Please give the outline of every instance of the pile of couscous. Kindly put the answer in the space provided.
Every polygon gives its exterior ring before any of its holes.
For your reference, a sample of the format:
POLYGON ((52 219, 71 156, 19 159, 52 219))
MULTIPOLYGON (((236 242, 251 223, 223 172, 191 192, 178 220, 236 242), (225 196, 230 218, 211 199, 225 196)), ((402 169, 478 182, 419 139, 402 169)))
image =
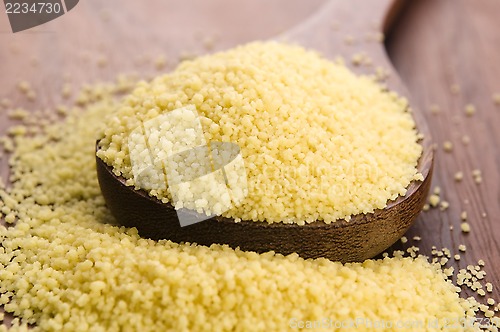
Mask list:
MULTIPOLYGON (((219 141, 239 144, 244 161, 248 183, 248 194, 241 202, 227 211, 214 211, 224 216, 236 219, 271 222, 295 222, 300 224, 321 220, 328 223, 357 214, 368 213, 385 207, 388 201, 406 193, 406 189, 412 180, 423 179, 416 167, 423 148, 418 144, 418 134, 406 100, 386 91, 371 78, 356 76, 343 65, 326 60, 316 53, 296 46, 272 42, 266 43, 256 42, 182 63, 174 72, 157 78, 150 83, 142 82, 107 119, 98 156, 114 169, 115 174, 128 178, 128 184, 145 189, 155 188, 149 193, 167 202, 172 201, 171 192, 153 182, 164 181, 162 175, 138 184, 135 180, 130 154, 129 136, 160 116, 189 106, 198 112, 206 142, 219 141)), ((147 140, 140 145, 139 155, 148 148, 169 156, 174 148, 171 141, 163 142, 153 135, 147 135, 147 140)), ((201 208, 199 202, 180 199, 174 201, 176 207, 201 208)), ((176 165, 176 168, 185 169, 190 165, 176 165)))
MULTIPOLYGON (((323 259, 305 260, 295 255, 283 256, 272 253, 258 254, 216 245, 209 247, 143 239, 139 237, 136 230, 111 225, 113 219, 106 207, 100 192, 95 172, 95 139, 105 131, 107 124, 102 121, 104 115, 113 116, 124 109, 124 103, 116 99, 115 92, 123 90, 120 85, 97 86, 87 92, 89 102, 82 108, 69 111, 65 120, 51 125, 41 125, 36 121, 12 132, 13 139, 4 144, 11 153, 11 188, 6 189, 0 184, 0 211, 8 225, 0 227, 0 303, 6 311, 15 315, 14 326, 22 330, 29 324, 34 324, 34 330, 52 331, 276 331, 304 329, 331 330, 340 328, 370 331, 375 329, 398 330, 445 330, 449 331, 478 330, 476 312, 481 306, 473 300, 460 298, 459 289, 447 278, 451 275, 412 250, 409 258, 397 252, 393 257, 356 263, 343 264, 323 259)), ((414 133, 405 113, 401 113, 401 121, 408 124, 408 139, 413 143, 414 133)), ((145 84, 141 84, 126 102, 130 104, 145 84)), ((415 176, 414 165, 408 168, 408 181, 415 176)), ((500 323, 497 318, 491 318, 491 331, 500 323)), ((464 272, 459 277, 467 282, 472 278, 464 272)), ((304 52, 297 48, 290 48, 295 52, 304 52)), ((415 144, 415 159, 419 149, 415 144)))

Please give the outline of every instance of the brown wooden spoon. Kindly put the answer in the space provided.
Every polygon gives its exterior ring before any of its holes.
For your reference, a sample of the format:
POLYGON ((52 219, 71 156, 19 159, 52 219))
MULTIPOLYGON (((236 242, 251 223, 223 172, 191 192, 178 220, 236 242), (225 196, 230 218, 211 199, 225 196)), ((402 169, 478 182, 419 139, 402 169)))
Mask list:
MULTIPOLYGON (((270 250, 286 255, 294 252, 305 258, 323 257, 344 262, 365 260, 379 254, 393 244, 407 231, 425 203, 431 181, 433 161, 433 153, 428 128, 422 116, 414 110, 413 115, 418 129, 424 136, 422 141, 423 153, 418 164, 418 170, 424 175, 424 181, 411 183, 405 196, 389 202, 386 208, 378 210, 371 214, 353 216, 349 222, 343 220, 329 224, 319 221, 304 225, 243 221, 236 223, 229 218, 217 217, 185 227, 180 226, 176 212, 171 204, 165 204, 150 196, 146 191, 138 190, 125 185, 125 179, 114 175, 111 168, 96 156, 98 178, 102 192, 109 208, 120 224, 129 227, 136 227, 141 236, 153 239, 167 239, 177 242, 189 242, 203 245, 226 244, 234 248, 262 253, 270 250)), ((384 73, 390 73, 386 86, 402 95, 408 97, 408 93, 390 65, 380 40, 381 29, 387 29, 401 2, 386 0, 376 2, 360 0, 351 1, 339 0, 331 0, 320 11, 298 26, 279 37, 314 49, 331 58, 342 56, 347 59, 361 52, 370 58, 374 65, 352 69, 361 73, 372 72, 377 67, 384 68, 384 73), (360 6, 373 8, 373 10, 357 10, 360 6)))

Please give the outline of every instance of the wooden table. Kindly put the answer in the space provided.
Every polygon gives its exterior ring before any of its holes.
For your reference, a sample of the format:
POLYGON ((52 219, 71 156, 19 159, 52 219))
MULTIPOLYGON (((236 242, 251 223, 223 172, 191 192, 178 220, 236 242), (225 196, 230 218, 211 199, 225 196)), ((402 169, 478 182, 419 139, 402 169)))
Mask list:
POLYGON ((500 300, 500 105, 494 105, 491 94, 500 92, 500 3, 494 0, 486 0, 478 2, 445 0, 420 0, 411 2, 401 14, 386 42, 388 53, 394 65, 420 108, 425 114, 434 140, 438 145, 435 158, 434 185, 440 186, 443 198, 451 205, 444 213, 436 209, 422 214, 407 236, 422 236, 422 241, 416 242, 424 253, 429 254, 432 245, 451 248, 455 253, 459 244, 466 244, 467 250, 456 267, 464 268, 469 264, 476 264, 480 258, 486 261, 487 278, 495 287, 493 297, 500 300), (471 233, 463 234, 460 230, 460 213, 467 210, 471 233), (476 168, 482 172, 482 184, 476 184, 471 174, 476 168), (466 104, 474 104, 477 110, 473 116, 467 117, 465 111, 466 104), (453 142, 452 153, 445 152, 442 145, 446 141, 453 142), (461 170, 465 178, 460 182, 455 181, 454 174, 461 170), (469 136, 471 142, 467 145, 463 143, 463 136, 469 136), (435 114, 433 105, 439 106, 440 112, 435 114), (460 88, 458 93, 451 91, 456 89, 456 85, 460 88))
MULTIPOLYGON (((434 139, 439 147, 436 154, 434 182, 441 187, 442 197, 451 204, 445 212, 434 209, 421 215, 407 236, 410 240, 404 247, 414 244, 419 246, 424 254, 430 254, 432 246, 449 248, 455 253, 459 244, 467 245, 467 251, 456 267, 464 267, 483 258, 486 262, 487 279, 500 288, 500 245, 496 242, 500 229, 500 156, 499 145, 500 106, 494 106, 491 95, 495 92, 500 93, 500 23, 500 2, 493 0, 472 1, 442 0, 414 0, 400 15, 387 40, 388 53, 411 93, 420 111, 425 113, 434 139), (460 213, 467 210, 472 231, 465 236, 460 230, 460 213), (474 169, 481 169, 483 181, 480 185, 474 183, 471 173, 474 169), (473 103, 478 111, 471 117, 466 117, 464 109, 467 103, 473 103), (454 147, 452 153, 445 153, 442 147, 445 140, 451 141, 454 147), (461 183, 454 182, 454 173, 458 171, 465 173, 461 183), (437 115, 431 112, 431 104, 437 104, 441 110, 437 115), (455 94, 449 90, 454 83, 460 86, 460 92, 455 94), (468 146, 461 143, 464 135, 471 137, 468 146), (422 236, 422 241, 411 240, 415 236, 422 236)), ((226 0, 206 1, 160 1, 86 0, 60 18, 37 28, 12 35, 5 14, 0 13, 0 100, 7 98, 15 105, 34 111, 70 102, 60 95, 64 84, 69 83, 75 92, 82 84, 114 79, 119 73, 136 73, 146 78, 174 68, 180 56, 210 52, 253 40, 270 38, 299 23, 319 8, 323 0, 287 0, 235 2, 226 0), (29 81, 38 95, 34 101, 27 100, 16 86, 22 80, 29 81), (147 2, 148 20, 137 20, 134 11, 143 10, 147 2), (158 70, 162 61, 166 58, 166 66, 158 70)), ((0 136, 14 122, 0 111, 0 136)), ((5 157, 0 163, 0 175, 5 178, 9 175, 5 157)), ((500 289, 496 288, 493 297, 500 300, 500 289)), ((343 31, 332 21, 332 30, 343 31)), ((402 248, 402 244, 396 244, 393 249, 402 248)))

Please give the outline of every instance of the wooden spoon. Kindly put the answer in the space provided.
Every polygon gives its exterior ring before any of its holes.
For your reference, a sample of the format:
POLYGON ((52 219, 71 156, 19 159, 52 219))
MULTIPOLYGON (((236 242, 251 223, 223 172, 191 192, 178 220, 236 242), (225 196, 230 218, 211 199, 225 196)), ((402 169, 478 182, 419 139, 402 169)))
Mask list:
MULTIPOLYGON (((422 141, 423 153, 418 164, 418 170, 424 175, 424 181, 411 183, 405 196, 389 202, 386 208, 376 211, 372 214, 353 216, 349 222, 343 220, 330 224, 319 221, 304 225, 243 221, 236 223, 229 218, 217 217, 186 227, 181 227, 173 207, 149 196, 147 192, 125 185, 125 179, 114 175, 111 168, 96 156, 98 177, 102 192, 109 208, 120 224, 129 227, 136 227, 142 236, 153 239, 167 239, 177 242, 193 242, 203 245, 226 244, 234 248, 262 253, 270 250, 286 255, 294 252, 305 258, 323 257, 344 262, 365 260, 379 254, 393 244, 405 233, 421 210, 423 206, 430 187, 433 162, 433 153, 428 128, 422 116, 417 112, 412 112, 418 129, 424 136, 422 141)), ((377 67, 384 68, 385 72, 390 74, 387 84, 389 88, 404 96, 409 95, 389 63, 379 39, 382 28, 388 28, 401 3, 388 0, 378 1, 376 5, 371 1, 357 0, 353 1, 331 0, 328 4, 306 21, 278 38, 296 42, 308 48, 315 49, 323 54, 332 58, 340 55, 349 60, 356 53, 362 52, 372 60, 374 65, 370 68, 352 68, 358 72, 365 73, 377 67), (361 7, 371 6, 374 10, 356 10, 361 7)))

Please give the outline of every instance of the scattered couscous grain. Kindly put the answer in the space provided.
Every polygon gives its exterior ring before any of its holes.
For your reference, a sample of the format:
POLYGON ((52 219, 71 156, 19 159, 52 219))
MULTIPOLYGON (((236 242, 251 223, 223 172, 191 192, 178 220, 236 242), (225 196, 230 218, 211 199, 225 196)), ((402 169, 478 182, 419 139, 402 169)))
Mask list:
POLYGON ((67 83, 64 83, 61 90, 61 94, 64 99, 68 99, 71 96, 72 92, 72 88, 71 84, 67 83))
POLYGON ((353 55, 351 59, 351 63, 356 66, 357 66, 361 65, 364 61, 365 55, 362 53, 357 53, 353 55))
POLYGON ((487 290, 490 294, 493 290, 493 285, 489 282, 485 284, 486 291, 487 290))
POLYGON ((96 62, 98 67, 106 67, 108 64, 109 60, 107 56, 103 55, 102 55, 98 57, 97 62, 96 62))
POLYGON ((429 204, 433 207, 437 207, 440 201, 440 197, 436 194, 431 194, 429 197, 429 204))
POLYGON ((12 120, 21 120, 21 121, 27 118, 29 114, 30 113, 26 110, 22 108, 16 108, 8 112, 8 117, 12 120))
POLYGON ((443 150, 446 152, 452 152, 453 148, 453 144, 449 141, 445 141, 443 144, 443 150))
POLYGON ((462 211, 460 215, 460 217, 462 221, 466 221, 468 217, 467 213, 466 211, 462 211))
POLYGON ((464 223, 461 223, 461 229, 463 233, 469 233, 470 231, 470 224, 466 222, 462 222, 464 223))
POLYGON ((384 41, 385 37, 384 33, 378 31, 373 34, 373 39, 377 42, 382 43, 384 41))
MULTIPOLYGON (((421 153, 413 120, 407 110, 408 103, 394 94, 385 92, 370 78, 356 76, 345 67, 322 58, 317 54, 295 46, 277 43, 253 43, 227 51, 184 62, 172 73, 155 79, 150 83, 140 83, 134 92, 109 116, 103 133, 98 156, 114 169, 115 174, 125 176, 129 185, 135 185, 127 143, 129 135, 144 122, 183 107, 192 107, 197 110, 204 128, 206 141, 220 141, 235 142, 240 146, 248 177, 248 195, 240 205, 222 213, 226 217, 255 221, 300 223, 322 220, 328 223, 356 214, 367 213, 386 206, 387 202, 405 193, 409 182, 422 176, 417 174, 416 163, 421 153), (378 127, 385 127, 381 137, 378 127), (357 97, 363 91, 363 100, 357 97), (291 197, 303 197, 297 201, 291 197), (386 163, 387 157, 394 162, 386 163)), ((149 192, 164 202, 171 202, 167 188, 149 192)), ((196 202, 180 201, 174 205, 199 210, 196 202)), ((155 145, 154 149, 169 154, 165 146, 155 145)), ((146 144, 138 148, 147 149, 146 144)))
POLYGON ((351 35, 346 35, 344 38, 344 43, 347 45, 353 45, 356 41, 356 39, 351 35))
POLYGON ((194 52, 185 50, 181 52, 179 56, 179 60, 180 62, 189 61, 196 59, 199 56, 194 52))
POLYGON ((460 244, 458 248, 460 250, 458 251, 465 252, 466 250, 466 246, 464 244, 460 244))
POLYGON ((32 88, 31 89, 31 84, 27 81, 20 81, 17 85, 17 87, 23 94, 27 94, 32 88))
POLYGON ((167 59, 165 55, 159 55, 155 60, 154 65, 155 63, 155 68, 158 70, 162 70, 166 67, 167 63, 167 59))
POLYGON ((465 107, 465 113, 467 116, 471 116, 475 114, 476 112, 476 107, 472 104, 467 104, 465 107))
POLYGON ((475 169, 472 171, 472 175, 474 180, 476 184, 478 184, 482 183, 482 174, 481 170, 477 169, 475 169))
POLYGON ((449 206, 449 202, 445 201, 441 201, 439 205, 439 209, 442 211, 443 211, 447 210, 449 206))
POLYGON ((431 113, 435 115, 440 113, 441 111, 440 107, 436 104, 431 104, 433 105, 430 105, 429 109, 431 113))
POLYGON ((455 173, 454 178, 456 182, 458 182, 462 181, 464 176, 463 172, 459 171, 455 173))
POLYGON ((436 195, 440 195, 441 193, 441 187, 439 186, 435 186, 433 189, 433 193, 436 195))
POLYGON ((492 96, 493 103, 497 106, 500 106, 500 93, 494 93, 492 96))
POLYGON ((10 107, 12 103, 11 102, 8 98, 2 98, 0 101, 0 106, 4 108, 6 108, 10 107))
POLYGON ((26 95, 27 99, 32 102, 36 100, 37 95, 35 91, 31 90, 26 93, 26 95))
POLYGON ((461 257, 459 254, 455 254, 454 257, 455 260, 458 261, 462 258, 461 257))
POLYGON ((215 46, 216 38, 213 36, 207 36, 203 38, 202 42, 204 49, 208 51, 212 51, 213 50, 215 46))

